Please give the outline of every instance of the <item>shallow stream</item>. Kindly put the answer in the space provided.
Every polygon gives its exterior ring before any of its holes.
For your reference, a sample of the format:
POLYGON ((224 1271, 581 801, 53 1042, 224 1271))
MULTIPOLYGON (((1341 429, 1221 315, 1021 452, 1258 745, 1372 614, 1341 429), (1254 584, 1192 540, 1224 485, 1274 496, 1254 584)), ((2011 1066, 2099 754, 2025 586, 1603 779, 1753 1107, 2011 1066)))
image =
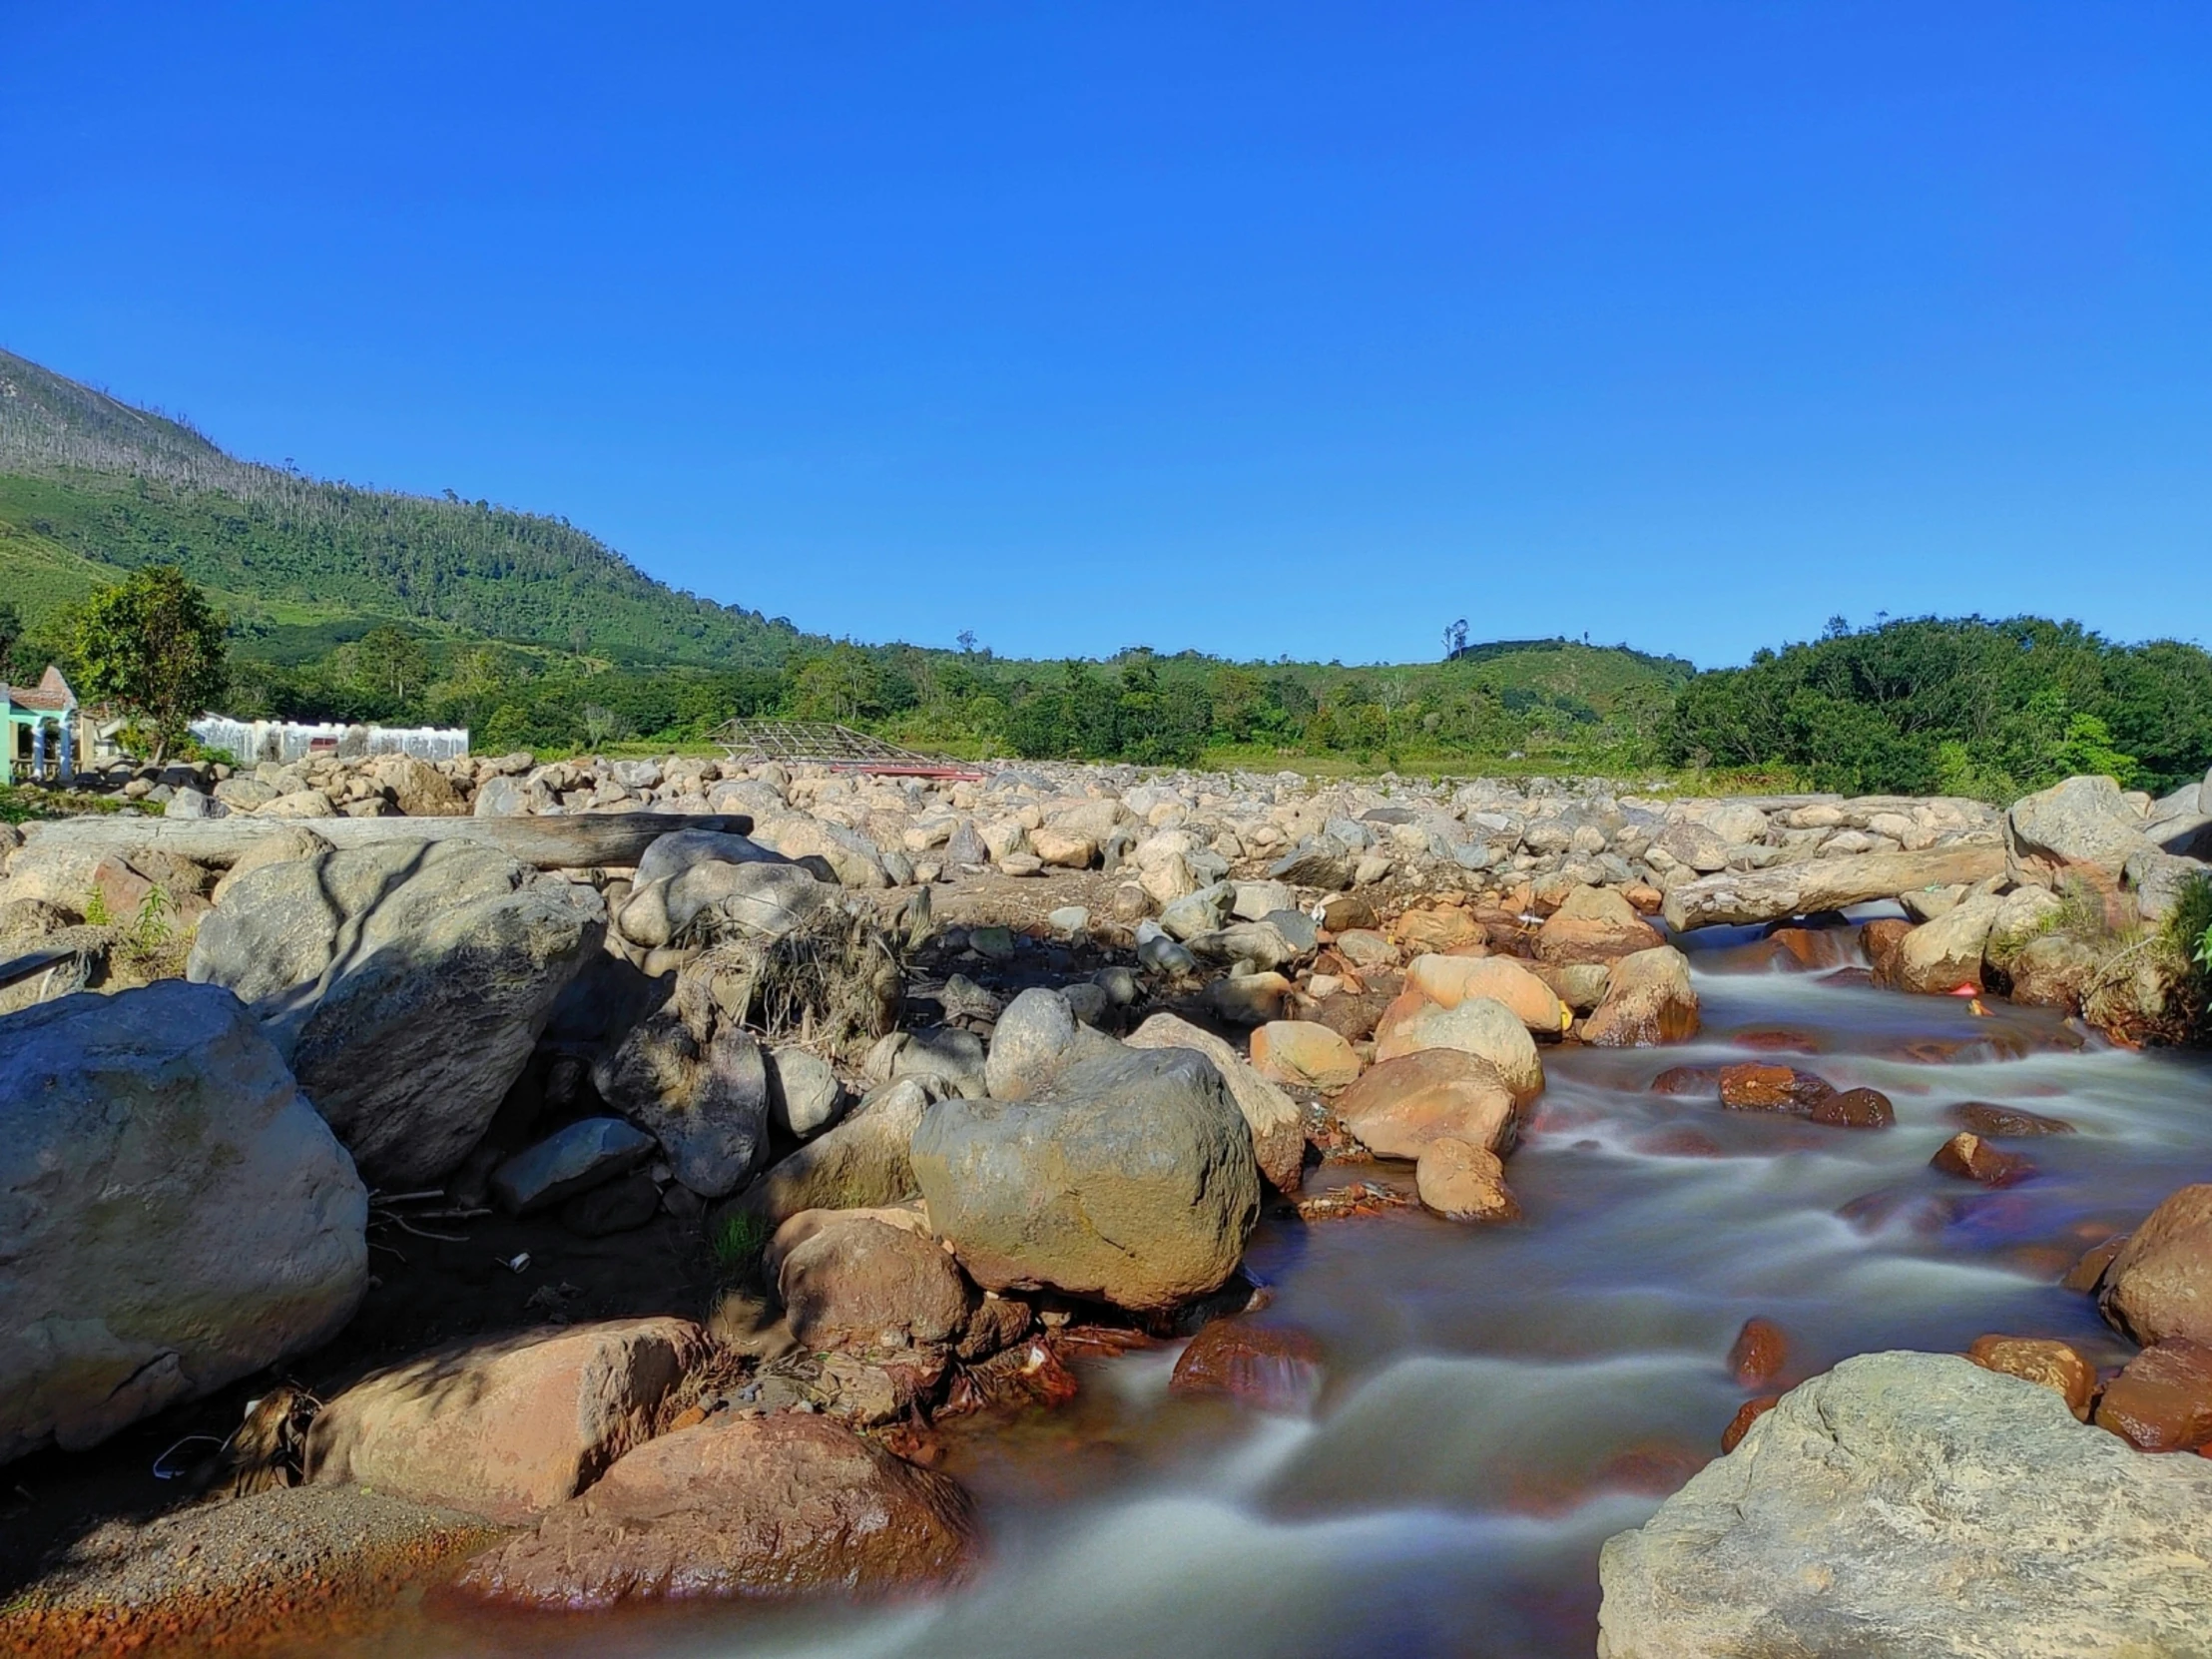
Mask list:
MULTIPOLYGON (((2212 1068, 2199 1060, 2116 1051, 2039 1011, 1886 992, 1771 966, 1771 948, 1745 930, 1691 939, 1706 1028, 1698 1043, 1656 1051, 1549 1050, 1548 1089, 1507 1173, 1527 1220, 1504 1230, 1460 1227, 1411 1211, 1314 1225, 1268 1222, 1249 1259, 1275 1298, 1264 1319, 1303 1327, 1323 1344, 1327 1371, 1308 1409, 1279 1413, 1168 1395, 1173 1347, 1088 1365, 1076 1404, 957 1437, 950 1467, 977 1495, 992 1553, 985 1573, 958 1595, 886 1608, 774 1611, 722 1606, 571 1619, 467 1614, 433 1598, 351 1642, 315 1648, 365 1659, 443 1659, 460 1655, 775 1656, 779 1659, 1241 1659, 1245 1656, 1589 1656, 1595 1643, 1597 1549, 1700 1467, 1747 1396, 1725 1361, 1745 1320, 1764 1317, 1790 1338, 1784 1386, 1855 1353, 1897 1347, 1958 1351, 1984 1332, 2066 1337, 2104 1366, 2126 1353, 2057 1277, 2085 1248, 2133 1224, 2173 1187, 2212 1175, 2212 1068), (1848 1132, 1650 1090, 1664 1069, 1769 1057, 1890 1095, 1899 1121, 1888 1131, 1848 1132), (1978 1099, 2066 1119, 2079 1133, 2003 1143, 2038 1166, 2025 1184, 1990 1192, 1929 1169, 1956 1104, 1978 1099)), ((1373 1166, 1324 1170, 1317 1185, 1377 1177, 1373 1166)))

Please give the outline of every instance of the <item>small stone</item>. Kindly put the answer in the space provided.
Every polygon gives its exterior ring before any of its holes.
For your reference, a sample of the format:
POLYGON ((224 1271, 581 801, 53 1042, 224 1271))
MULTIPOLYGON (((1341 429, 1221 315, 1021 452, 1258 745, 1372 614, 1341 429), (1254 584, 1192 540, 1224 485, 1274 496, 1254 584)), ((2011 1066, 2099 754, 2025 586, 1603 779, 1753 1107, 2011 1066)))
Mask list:
POLYGON ((1804 1114, 1835 1093, 1833 1087, 1817 1076, 1787 1066, 1754 1062, 1723 1067, 1718 1078, 1722 1104, 1733 1111, 1773 1111, 1804 1114))
POLYGON ((1169 1383, 1171 1393, 1190 1395, 1222 1395, 1275 1410, 1302 1410, 1312 1404, 1321 1383, 1321 1349, 1309 1334, 1293 1328, 1260 1325, 1245 1319, 1217 1320, 1203 1328, 1177 1360, 1169 1383))
POLYGON ((1260 1075, 1277 1084, 1331 1091, 1345 1088, 1358 1079, 1363 1065, 1348 1040, 1326 1025, 1307 1021, 1271 1021, 1254 1031, 1251 1041, 1251 1062, 1260 1075))
POLYGON ((2009 1186, 2035 1173, 2033 1164, 2023 1156, 2001 1152, 1970 1132, 1961 1131, 1945 1143, 1931 1160, 1932 1167, 1943 1173, 1992 1187, 2009 1186))
POLYGON ((1746 1401, 1739 1408, 1723 1432, 1720 1443, 1720 1449, 1724 1455, 1734 1450, 1754 1423, 1779 1403, 1781 1394, 1765 1394, 1746 1401))
POLYGON ((500 1165, 491 1176, 491 1192, 505 1210, 518 1215, 543 1210, 639 1166, 657 1151, 657 1142, 621 1119, 599 1116, 570 1125, 500 1165))
POLYGON ((1862 1087, 1838 1092, 1815 1103, 1808 1115, 1813 1123, 1850 1129, 1880 1129, 1895 1126, 1895 1112, 1891 1100, 1879 1090, 1862 1087))
POLYGON ((1046 919, 1048 924, 1055 932, 1064 936, 1074 936, 1084 933, 1088 928, 1091 914, 1086 907, 1079 905, 1057 907, 1048 913, 1046 919))
POLYGON ((2069 1345, 2055 1340, 1986 1335, 1971 1344, 1965 1358, 1987 1370, 2027 1381, 2052 1389, 2064 1397, 2077 1420, 2088 1421, 2096 1381, 2095 1368, 2069 1345))
POLYGON ((1732 1347, 1728 1361, 1730 1371, 1743 1386, 1755 1386, 1771 1382, 1781 1374, 1789 1358, 1789 1341, 1780 1328, 1766 1319, 1755 1317, 1745 1322, 1732 1347))

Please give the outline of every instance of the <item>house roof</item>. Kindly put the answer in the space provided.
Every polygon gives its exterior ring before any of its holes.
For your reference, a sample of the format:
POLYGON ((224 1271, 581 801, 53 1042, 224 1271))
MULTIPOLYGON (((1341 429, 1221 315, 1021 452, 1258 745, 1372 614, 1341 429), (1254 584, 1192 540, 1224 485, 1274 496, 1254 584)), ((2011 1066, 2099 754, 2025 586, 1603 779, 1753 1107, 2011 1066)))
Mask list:
POLYGON ((77 700, 74 693, 57 667, 50 663, 37 688, 0 686, 0 699, 20 708, 43 712, 63 713, 75 708, 77 700))

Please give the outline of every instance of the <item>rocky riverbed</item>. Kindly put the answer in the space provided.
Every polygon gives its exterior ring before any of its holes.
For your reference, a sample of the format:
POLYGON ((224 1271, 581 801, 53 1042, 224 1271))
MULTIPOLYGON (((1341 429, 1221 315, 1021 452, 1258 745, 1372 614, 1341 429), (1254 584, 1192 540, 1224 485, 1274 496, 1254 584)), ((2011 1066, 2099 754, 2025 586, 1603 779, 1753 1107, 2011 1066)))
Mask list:
POLYGON ((532 763, 347 763, 112 779, 131 815, 44 823, 1 851, 0 956, 51 958, 0 992, 0 1194, 14 1275, 0 1290, 0 1454, 11 1458, 6 1632, 30 1651, 97 1651, 185 1633, 314 1651, 680 1650, 740 1623, 752 1646, 799 1651, 1196 1650, 1265 1652, 1461 1651, 1472 1619, 1499 1653, 1675 1654, 1864 1632, 1867 1652, 2192 1650, 2206 1599, 2130 1575, 2137 1556, 2202 1575, 2212 1463, 2156 1455, 2212 1442, 2212 1211, 2186 1182, 2212 1162, 2196 1062, 2130 1050, 2189 1014, 2154 931, 2200 867, 2207 804, 2076 780, 2002 811, 1959 801, 1684 800, 1571 784, 1351 785, 1041 767, 929 784, 688 760, 532 763), (1881 1456, 1815 1499, 1800 1479, 1746 1497, 1747 1457, 1779 1469, 1837 1404, 1936 1519, 1905 1541, 1881 1456), (1999 1586, 1940 1638, 1895 1552, 1979 1561, 2006 1535, 2067 1625, 1999 1586), (2015 1513, 2049 1501, 2096 1513, 2103 1566, 2038 1565, 2015 1513), (1750 1599, 1744 1586, 1811 1572, 1834 1594, 1750 1599), (297 1571, 273 1584, 268 1537, 292 1539, 297 1571), (1969 1444, 1952 1479, 1911 1447, 1969 1444))

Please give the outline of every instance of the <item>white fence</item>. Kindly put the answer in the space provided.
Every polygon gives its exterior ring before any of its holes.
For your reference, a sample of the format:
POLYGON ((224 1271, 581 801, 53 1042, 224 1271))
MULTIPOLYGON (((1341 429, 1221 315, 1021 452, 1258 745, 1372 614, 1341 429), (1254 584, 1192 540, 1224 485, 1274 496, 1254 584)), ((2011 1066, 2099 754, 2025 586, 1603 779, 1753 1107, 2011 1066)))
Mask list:
POLYGON ((244 767, 266 761, 288 763, 320 751, 345 759, 402 754, 430 762, 461 758, 469 753, 468 729, 400 729, 358 725, 316 724, 266 721, 246 722, 210 714, 190 724, 192 735, 209 748, 228 750, 244 767))

